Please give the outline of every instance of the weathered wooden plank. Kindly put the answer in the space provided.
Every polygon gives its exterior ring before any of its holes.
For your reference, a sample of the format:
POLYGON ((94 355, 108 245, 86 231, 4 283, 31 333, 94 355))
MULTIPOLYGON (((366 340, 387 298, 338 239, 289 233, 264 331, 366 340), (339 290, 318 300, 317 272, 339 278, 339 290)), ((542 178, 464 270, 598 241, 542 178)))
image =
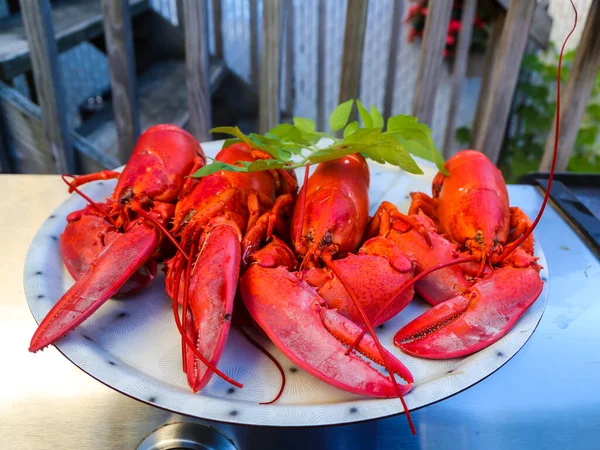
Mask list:
POLYGON ((441 80, 443 57, 443 51, 445 46, 448 26, 450 20, 453 2, 446 0, 430 0, 428 4, 428 11, 420 53, 417 79, 414 94, 412 113, 422 122, 431 125, 433 115, 436 93, 441 80))
MULTIPOLYGON (((52 3, 52 21, 55 33, 55 37, 59 52, 65 51, 84 41, 93 39, 103 34, 102 14, 100 2, 96 0, 64 0, 52 3)), ((21 14, 17 14, 0 20, 0 78, 8 80, 31 69, 31 63, 29 55, 29 51, 21 14)), ((129 0, 131 7, 131 14, 135 16, 149 9, 149 0, 129 0)))
POLYGON ((41 108, 45 134, 48 141, 50 153, 55 169, 58 173, 75 172, 75 157, 67 119, 67 109, 65 95, 58 60, 58 52, 51 17, 51 8, 49 0, 31 1, 21 0, 21 4, 26 34, 28 39, 37 94, 41 108))
POLYGON ((494 73, 494 65, 498 48, 504 25, 506 14, 500 13, 492 19, 491 28, 483 64, 484 70, 481 83, 477 105, 472 127, 472 138, 471 147, 474 147, 481 129, 483 117, 488 103, 491 99, 491 92, 490 88, 494 73))
MULTIPOLYGON (((4 130, 8 136, 6 143, 12 157, 12 169, 19 173, 51 173, 55 171, 48 149, 48 142, 45 138, 42 122, 42 116, 40 108, 14 89, 0 82, 0 115, 8 127, 4 130)), ((75 149, 78 153, 79 164, 94 160, 96 169, 109 169, 117 167, 120 163, 117 159, 101 151, 87 140, 76 133, 72 133, 75 149)))
POLYGON ((400 44, 399 42, 400 30, 403 29, 402 24, 403 6, 404 0, 394 0, 391 25, 390 38, 390 44, 388 56, 388 64, 385 85, 383 115, 386 119, 390 117, 392 113, 392 108, 394 93, 397 58, 399 51, 400 44))
POLYGON ((252 84, 256 86, 258 85, 259 70, 259 60, 258 27, 258 7, 257 0, 249 0, 249 20, 250 38, 249 42, 250 66, 250 79, 252 84))
POLYGON ((530 36, 540 47, 547 48, 550 38, 550 34, 552 26, 552 18, 548 15, 547 6, 544 2, 539 2, 535 8, 530 32, 530 36))
POLYGON ((183 29, 184 23, 184 21, 183 0, 176 0, 175 4, 176 6, 176 12, 177 16, 178 24, 177 24, 179 28, 183 29))
POLYGON ((326 125, 325 114, 325 106, 324 102, 325 98, 325 65, 326 29, 326 5, 325 1, 318 2, 317 33, 317 96, 316 100, 317 104, 317 128, 320 130, 325 130, 326 125))
POLYGON ((510 112, 513 96, 516 86, 519 72, 517 69, 521 63, 527 41, 536 0, 522 0, 511 2, 508 10, 494 62, 494 74, 489 89, 490 98, 486 103, 486 107, 481 120, 481 125, 477 132, 475 142, 475 148, 483 152, 495 163, 498 159, 510 112))
POLYGON ((464 0, 461 18, 462 27, 459 33, 454 62, 452 84, 443 147, 444 157, 449 157, 453 145, 456 125, 456 120, 459 109, 468 60, 476 6, 476 0, 464 0))
POLYGON ((222 28, 222 0, 212 0, 213 24, 214 35, 215 49, 215 55, 220 59, 224 59, 223 33, 222 28))
POLYGON ((277 124, 279 120, 280 107, 280 73, 282 25, 281 16, 282 9, 281 0, 271 0, 263 4, 262 36, 260 62, 259 97, 259 132, 264 133, 277 124))
POLYGON ((130 11, 128 2, 123 2, 119 0, 102 0, 105 36, 112 92, 112 100, 118 138, 119 159, 124 163, 128 161, 140 133, 139 108, 136 87, 136 70, 135 65, 130 11))
MULTIPOLYGON (((587 18, 573 62, 569 77, 561 101, 561 117, 559 133, 559 146, 556 167, 558 171, 565 170, 573 152, 576 138, 586 107, 600 67, 600 40, 597 35, 600 28, 600 0, 593 0, 587 18)), ((547 140, 544 155, 540 167, 540 171, 550 171, 555 141, 555 118, 547 140)))
POLYGON ((293 114, 294 96, 293 89, 294 67, 294 9, 293 0, 286 0, 284 10, 285 8, 285 74, 283 82, 284 100, 285 98, 284 111, 288 114, 293 114))
POLYGON ((342 61, 340 83, 339 104, 352 98, 358 98, 360 90, 360 79, 362 70, 362 60, 364 45, 364 40, 366 28, 368 1, 362 0, 348 0, 346 16, 342 61))
POLYGON ((192 134, 201 142, 209 140, 209 132, 211 125, 211 116, 209 70, 208 25, 207 9, 205 1, 184 0, 184 20, 186 67, 186 82, 187 86, 190 120, 189 126, 192 134))

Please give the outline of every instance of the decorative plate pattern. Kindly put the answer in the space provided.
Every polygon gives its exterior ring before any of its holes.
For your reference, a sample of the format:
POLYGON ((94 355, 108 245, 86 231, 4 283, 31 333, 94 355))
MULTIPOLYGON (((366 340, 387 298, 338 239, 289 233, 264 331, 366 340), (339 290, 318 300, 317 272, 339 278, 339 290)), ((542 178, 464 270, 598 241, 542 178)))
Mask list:
MULTIPOLYGON (((329 386, 296 367, 269 342, 254 332, 254 336, 277 358, 286 371, 287 383, 283 396, 275 405, 261 405, 257 403, 272 399, 279 387, 280 378, 275 366, 233 327, 218 368, 244 384, 242 389, 235 388, 215 376, 203 391, 193 394, 188 388, 181 366, 180 338, 172 319, 171 301, 164 291, 164 276, 158 276, 148 288, 127 298, 110 300, 83 324, 57 343, 56 347, 71 361, 94 378, 122 393, 147 403, 185 415, 238 424, 280 426, 301 426, 349 423, 389 416, 403 412, 399 400, 364 398, 329 386)), ((378 335, 386 348, 405 363, 414 375, 415 387, 405 398, 411 410, 436 402, 468 388, 492 373, 504 364, 522 347, 533 332, 542 316, 547 298, 548 290, 546 282, 540 297, 506 336, 491 346, 471 356, 443 361, 423 360, 403 354, 393 344, 394 333, 402 326, 429 308, 418 297, 398 316, 378 328, 378 335)), ((33 316, 38 323, 73 282, 62 262, 58 240, 69 213, 84 206, 86 201, 73 194, 50 215, 39 229, 29 249, 24 270, 25 295, 33 316)), ((410 191, 429 191, 435 168, 427 163, 419 161, 426 172, 423 176, 414 176, 388 166, 371 163, 371 214, 384 198, 395 203, 404 211, 408 209, 410 191)), ((83 191, 96 201, 110 196, 116 181, 100 181, 84 186, 83 191)), ((221 141, 202 145, 209 156, 214 156, 220 147, 221 141)), ((542 266, 547 266, 538 242, 536 252, 542 266)), ((545 281, 549 278, 545 268, 540 275, 545 281)))

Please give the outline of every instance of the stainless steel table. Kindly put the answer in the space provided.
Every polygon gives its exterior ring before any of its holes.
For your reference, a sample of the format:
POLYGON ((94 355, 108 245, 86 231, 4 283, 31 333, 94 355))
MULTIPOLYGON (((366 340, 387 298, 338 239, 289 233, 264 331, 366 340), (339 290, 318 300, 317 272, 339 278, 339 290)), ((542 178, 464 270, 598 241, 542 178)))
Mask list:
MULTIPOLYGON (((419 434, 411 436, 403 416, 346 426, 294 429, 243 427, 212 423, 240 449, 330 448, 335 449, 443 448, 452 449, 577 449, 600 448, 600 267, 598 259, 554 209, 548 208, 535 235, 546 253, 550 276, 550 294, 546 310, 538 328, 520 352, 496 373, 461 394, 412 413, 419 434)), ((26 351, 36 325, 25 302, 22 275, 25 255, 34 233, 55 207, 68 196, 59 176, 0 175, 0 231, 2 238, 0 249, 0 368, 0 449, 135 449, 149 433, 167 423, 191 420, 156 409, 119 394, 80 371, 53 348, 34 355, 26 351)), ((510 186, 511 203, 537 209, 541 203, 541 195, 534 187, 510 186)))

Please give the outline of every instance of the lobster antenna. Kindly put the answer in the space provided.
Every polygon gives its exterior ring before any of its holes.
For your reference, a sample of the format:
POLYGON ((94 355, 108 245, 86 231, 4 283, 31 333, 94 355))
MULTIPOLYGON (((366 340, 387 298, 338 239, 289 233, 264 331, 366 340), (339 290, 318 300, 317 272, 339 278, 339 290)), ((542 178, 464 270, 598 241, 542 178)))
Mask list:
POLYGON ((530 227, 524 232, 522 236, 518 239, 500 255, 499 261, 506 259, 517 247, 522 244, 533 231, 541 219, 543 213, 549 198, 550 193, 555 170, 556 163, 558 152, 560 124, 560 109, 561 73, 564 50, 569 39, 574 32, 576 28, 578 20, 578 12, 572 0, 569 0, 574 11, 575 15, 573 26, 564 41, 561 48, 558 65, 557 76, 557 93, 556 110, 555 133, 555 137, 553 157, 547 185, 541 207, 536 218, 530 227))
POLYGON ((154 224, 163 234, 166 237, 173 243, 186 260, 190 259, 181 246, 177 241, 173 235, 154 217, 150 214, 149 214, 141 208, 135 210, 140 215, 154 224))
POLYGON ((350 296, 361 315, 380 353, 383 364, 389 375, 397 395, 400 400, 407 418, 412 434, 416 436, 416 430, 406 403, 395 378, 395 374, 389 365, 382 345, 377 336, 362 306, 352 291, 345 282, 341 274, 332 262, 330 253, 326 253, 323 258, 326 265, 338 278, 350 296))
MULTIPOLYGON (((428 269, 423 271, 405 283, 397 290, 395 295, 389 300, 386 303, 378 312, 373 319, 375 322, 387 308, 408 288, 426 276, 440 269, 451 266, 464 263, 475 262, 479 260, 475 257, 466 257, 464 258, 460 258, 452 261, 441 263, 431 267, 428 269)), ((369 329, 365 327, 359 335, 346 351, 346 354, 351 353, 369 329)))
MULTIPOLYGON (((195 243, 192 243, 190 250, 190 254, 187 260, 184 282, 184 293, 182 309, 182 320, 187 320, 187 315, 189 303, 189 281, 191 277, 192 263, 192 259, 196 249, 195 243)), ((183 337, 182 338, 182 346, 183 366, 185 372, 187 372, 187 347, 185 344, 183 337)))
POLYGON ((286 378, 285 373, 281 365, 270 352, 266 350, 263 346, 250 336, 251 335, 242 328, 244 327, 239 327, 240 332, 244 335, 247 340, 270 359, 275 365, 279 371, 281 375, 282 381, 281 386, 276 396, 271 400, 267 402, 262 402, 258 404, 262 405, 267 405, 275 403, 281 396, 284 390, 286 383, 286 378))
POLYGON ((70 189, 74 191, 83 198, 95 209, 102 215, 116 228, 118 228, 115 222, 111 216, 101 209, 97 203, 85 194, 78 189, 75 185, 67 180, 66 177, 71 177, 76 178, 72 175, 64 174, 61 177, 64 182, 68 185, 70 189))

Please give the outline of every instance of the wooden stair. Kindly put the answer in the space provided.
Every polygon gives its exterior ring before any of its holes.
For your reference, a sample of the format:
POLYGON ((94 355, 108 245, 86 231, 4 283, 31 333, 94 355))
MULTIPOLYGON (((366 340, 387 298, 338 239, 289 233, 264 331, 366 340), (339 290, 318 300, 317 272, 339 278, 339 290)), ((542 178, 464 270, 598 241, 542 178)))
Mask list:
MULTIPOLYGON (((91 40, 103 34, 103 27, 101 5, 99 0, 63 0, 52 3, 52 20, 59 52, 65 51, 84 41, 91 40)), ((28 45, 21 15, 18 13, 0 20, 0 79, 7 81, 31 69, 31 64, 28 45)), ((149 0, 129 0, 132 18, 137 16, 150 8, 149 0)))
MULTIPOLYGON (((137 84, 141 129, 144 130, 155 124, 164 123, 170 123, 186 128, 188 121, 188 102, 185 75, 185 62, 181 59, 166 59, 157 61, 148 67, 145 71, 138 75, 137 84)), ((117 158, 117 132, 112 102, 109 97, 103 104, 103 108, 83 122, 76 132, 105 154, 117 158)), ((216 91, 227 74, 228 70, 222 61, 212 60, 211 65, 210 81, 212 92, 216 91)), ((82 171, 90 171, 99 169, 92 166, 88 163, 83 166, 82 171)))

